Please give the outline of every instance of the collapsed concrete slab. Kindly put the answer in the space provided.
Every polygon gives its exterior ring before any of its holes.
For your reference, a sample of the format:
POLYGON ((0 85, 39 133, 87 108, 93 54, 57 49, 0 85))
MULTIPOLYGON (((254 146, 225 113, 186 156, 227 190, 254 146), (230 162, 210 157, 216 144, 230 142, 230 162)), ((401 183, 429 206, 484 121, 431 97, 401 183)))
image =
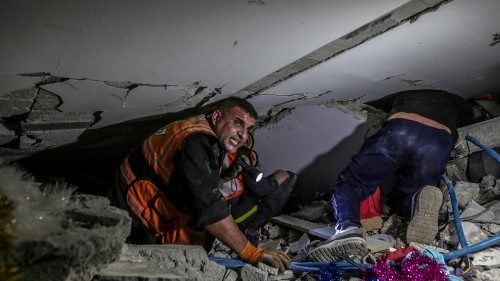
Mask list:
POLYGON ((68 206, 64 211, 62 223, 63 232, 38 240, 26 240, 14 246, 14 252, 18 255, 25 280, 52 280, 56 281, 69 280, 90 280, 95 273, 107 264, 117 259, 126 237, 130 231, 130 219, 124 210, 109 206, 109 201, 101 197, 87 195, 71 196, 68 206))
POLYGON ((124 280, 210 280, 236 280, 237 275, 235 271, 228 269, 209 260, 206 252, 201 246, 189 245, 180 245, 167 244, 163 245, 124 245, 119 260, 111 264, 102 270, 94 277, 93 281, 124 280))

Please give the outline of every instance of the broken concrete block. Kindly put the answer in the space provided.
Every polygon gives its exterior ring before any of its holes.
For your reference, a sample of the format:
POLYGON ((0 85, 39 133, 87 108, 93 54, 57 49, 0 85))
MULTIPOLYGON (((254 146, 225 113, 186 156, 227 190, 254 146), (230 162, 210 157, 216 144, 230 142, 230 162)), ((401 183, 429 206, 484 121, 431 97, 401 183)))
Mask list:
POLYGON ((467 155, 474 152, 482 150, 482 149, 474 145, 469 143, 465 140, 465 136, 469 135, 481 141, 490 147, 497 147, 500 143, 500 136, 498 133, 500 130, 500 117, 495 117, 497 118, 490 119, 464 127, 458 128, 459 137, 457 143, 453 152, 454 155, 467 155))
POLYGON ((257 265, 258 268, 266 272, 270 275, 277 275, 279 270, 278 268, 269 266, 270 265, 265 264, 261 262, 260 261, 257 265))
POLYGON ((310 242, 310 240, 307 234, 305 233, 304 233, 299 240, 295 241, 296 242, 289 243, 290 249, 289 248, 290 253, 298 253, 301 251, 306 251, 306 248, 307 246, 310 242))
POLYGON ((208 260, 204 263, 203 270, 203 279, 201 280, 223 280, 223 279, 225 275, 226 271, 225 267, 220 265, 215 262, 208 260))
POLYGON ((20 137, 20 143, 19 148, 23 149, 46 148, 64 145, 70 143, 77 141, 79 136, 86 130, 84 129, 69 129, 65 130, 53 130, 31 131, 26 132, 26 134, 20 137))
POLYGON ((290 270, 286 270, 282 273, 277 274, 279 275, 273 276, 269 276, 268 279, 269 281, 274 280, 295 280, 293 272, 290 270))
POLYGON ((229 269, 227 269, 223 279, 225 281, 233 281, 237 280, 238 276, 237 272, 233 270, 229 269))
MULTIPOLYGON (((458 206, 463 209, 471 200, 476 199, 479 195, 479 184, 462 181, 455 182, 454 189, 456 194, 458 206)), ((447 206, 451 209, 451 203, 449 193, 447 188, 444 193, 444 201, 447 206)))
POLYGON ((495 184, 495 177, 493 175, 489 174, 485 176, 484 176, 481 181, 481 185, 483 185, 487 187, 493 187, 495 184))
POLYGON ((259 243, 258 247, 264 249, 269 249, 278 250, 282 241, 282 239, 279 239, 275 240, 270 240, 263 242, 259 243))
POLYGON ((9 129, 2 124, 0 124, 0 145, 2 145, 8 143, 13 140, 17 138, 15 131, 13 131, 9 129))
POLYGON ((491 268, 493 269, 485 270, 474 270, 474 280, 481 281, 485 281, 500 280, 500 268, 491 268))
POLYGON ((286 229, 282 227, 277 225, 272 225, 268 230, 269 235, 269 239, 275 239, 281 237, 285 235, 287 231, 286 229))
POLYGON ((9 93, 4 95, 0 95, 0 117, 10 117, 8 116, 23 114, 29 112, 32 105, 37 94, 38 89, 34 87, 33 88, 21 89, 22 90, 13 91, 9 93))
POLYGON ((325 201, 316 201, 312 203, 312 204, 297 212, 290 214, 291 216, 309 221, 315 221, 321 217, 326 213, 329 213, 330 207, 330 203, 325 201))
POLYGON ((265 271, 251 265, 247 264, 245 264, 241 270, 241 277, 242 281, 261 281, 268 280, 268 273, 265 271))
POLYGON ((495 248, 490 248, 473 254, 474 261, 474 265, 477 266, 484 266, 488 268, 496 268, 500 267, 500 250, 495 248))
POLYGON ((95 280, 112 280, 109 278, 120 278, 121 281, 124 277, 135 278, 143 278, 141 280, 163 280, 223 280, 227 274, 229 280, 233 280, 234 274, 228 273, 224 267, 210 260, 202 246, 165 244, 163 245, 127 245, 122 248, 122 253, 119 260, 98 273, 100 279, 95 280))
POLYGON ((469 222, 464 222, 463 221, 462 226, 464 233, 466 239, 469 244, 474 244, 482 241, 488 238, 486 234, 484 234, 478 226, 473 223, 469 222))
POLYGON ((130 230, 130 219, 126 211, 114 207, 108 206, 99 210, 93 210, 72 204, 68 204, 68 208, 64 213, 65 231, 61 234, 50 236, 45 239, 33 241, 27 240, 22 242, 15 246, 15 252, 19 254, 25 280, 90 280, 93 275, 107 264, 118 258, 121 247, 130 230))
MULTIPOLYGON (((467 221, 483 223, 500 223, 500 217, 496 217, 494 211, 488 209, 480 205, 474 201, 471 201, 466 207, 464 211, 462 212, 461 217, 463 221, 467 221)), ((496 206, 491 205, 492 209, 496 206)))

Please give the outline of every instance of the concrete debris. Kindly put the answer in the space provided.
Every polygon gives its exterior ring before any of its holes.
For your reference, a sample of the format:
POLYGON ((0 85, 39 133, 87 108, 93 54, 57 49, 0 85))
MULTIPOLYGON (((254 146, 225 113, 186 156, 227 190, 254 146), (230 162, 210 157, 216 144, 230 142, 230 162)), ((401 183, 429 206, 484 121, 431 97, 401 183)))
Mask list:
POLYGON ((262 270, 268 273, 268 275, 274 275, 272 276, 278 275, 279 269, 260 262, 260 263, 257 264, 257 267, 262 270))
POLYGON ((365 120, 373 124, 371 125, 377 126, 381 125, 385 121, 387 114, 383 111, 366 104, 359 102, 355 100, 333 100, 325 105, 329 107, 334 107, 347 114, 349 114, 361 120, 365 120))
POLYGON ((44 130, 40 131, 36 130, 26 132, 26 134, 20 137, 20 141, 19 148, 23 149, 46 148, 58 146, 77 141, 78 137, 86 130, 84 129, 68 129, 64 130, 44 130))
POLYGON ((60 234, 52 236, 42 240, 25 241, 15 246, 15 252, 19 254, 24 274, 24 280, 90 280, 95 273, 109 263, 113 261, 118 257, 121 247, 130 229, 130 219, 125 211, 109 206, 109 201, 107 206, 97 209, 91 209, 75 202, 82 200, 87 201, 95 198, 87 195, 72 197, 64 216, 65 232, 60 234))
POLYGON ((170 280, 235 280, 237 275, 234 271, 228 270, 224 267, 214 262, 209 260, 206 252, 201 246, 187 245, 124 245, 119 260, 113 263, 98 273, 94 280, 117 280, 111 278, 121 278, 126 277, 143 278, 140 280, 158 280, 155 278, 170 280))
POLYGON ((306 248, 310 242, 310 240, 307 234, 303 233, 299 240, 290 243, 289 253, 294 254, 300 254, 300 252, 307 252, 306 248))
POLYGON ((487 268, 496 268, 500 267, 500 250, 496 248, 491 248, 477 253, 473 255, 474 259, 474 265, 479 266, 483 266, 487 268))
POLYGON ((233 270, 229 269, 227 269, 225 274, 223 278, 224 281, 233 281, 237 280, 238 276, 237 272, 233 270))
POLYGON ((500 180, 495 180, 494 176, 490 174, 489 174, 484 177, 483 178, 480 184, 480 190, 478 199, 478 203, 483 204, 491 201, 495 199, 495 197, 499 196, 500 194, 500 180))
POLYGON ((292 271, 290 270, 286 270, 282 273, 278 273, 277 275, 272 275, 268 277, 268 279, 269 281, 280 280, 298 280, 294 278, 294 275, 292 271))
POLYGON ((280 244, 281 246, 282 239, 269 239, 269 240, 262 242, 258 244, 258 247, 265 249, 271 249, 276 250, 280 249, 280 244))
POLYGON ((241 270, 241 277, 242 281, 263 281, 268 280, 268 272, 265 271, 256 267, 252 266, 248 264, 245 264, 241 270))
MULTIPOLYGON (((470 201, 478 198, 479 194, 479 184, 475 183, 468 182, 462 181, 457 181, 454 185, 456 195, 459 208, 463 209, 470 201)), ((444 200, 447 207, 451 210, 451 203, 449 194, 447 188, 444 192, 444 200)))
MULTIPOLYGON (((496 207, 500 205, 498 204, 489 205, 488 208, 480 205, 474 201, 471 201, 466 207, 464 211, 462 212, 461 217, 462 221, 468 221, 482 223, 493 223, 500 224, 500 216, 496 216, 494 211, 499 208, 496 207)), ((494 202, 499 203, 500 201, 494 202)))
POLYGON ((316 201, 314 202, 310 205, 294 213, 290 214, 291 216, 302 219, 310 221, 315 221, 322 217, 325 213, 326 214, 331 211, 330 203, 326 201, 322 200, 323 201, 316 201))
POLYGON ((492 268, 494 269, 486 270, 476 270, 474 271, 473 280, 481 281, 485 281, 500 280, 500 269, 498 268, 492 268))
POLYGON ((4 95, 0 95, 0 117, 8 117, 13 115, 17 115, 24 114, 30 111, 30 109, 39 90, 34 87, 32 88, 24 89, 13 91, 9 93, 4 95))
POLYGON ((16 133, 13 131, 9 129, 2 124, 0 124, 0 145, 3 145, 8 143, 17 138, 16 133))
POLYGON ((287 233, 287 230, 285 228, 278 225, 273 225, 269 228, 268 233, 269 231, 269 239, 274 239, 282 237, 287 233))

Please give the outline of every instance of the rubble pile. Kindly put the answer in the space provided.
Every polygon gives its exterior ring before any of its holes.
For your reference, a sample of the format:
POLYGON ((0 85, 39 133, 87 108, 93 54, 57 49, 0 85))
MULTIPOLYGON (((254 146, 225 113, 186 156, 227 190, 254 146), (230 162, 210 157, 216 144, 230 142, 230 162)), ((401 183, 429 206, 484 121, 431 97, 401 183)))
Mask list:
MULTIPOLYGON (((331 216, 324 215, 331 210, 327 201, 317 201, 298 212, 273 218, 272 221, 259 229, 247 230, 246 234, 260 247, 283 250, 291 256, 294 262, 308 261, 308 253, 333 233, 335 223, 331 216)), ((410 246, 420 250, 429 249, 441 253, 451 252, 460 248, 459 241, 452 215, 450 199, 447 189, 444 185, 439 188, 443 191, 444 199, 440 214, 440 223, 439 232, 432 244, 426 245, 406 242, 406 229, 408 222, 395 215, 372 218, 362 221, 366 233, 368 246, 372 254, 371 258, 375 260, 388 253, 397 249, 410 246)), ((498 191, 500 187, 500 179, 496 179, 491 175, 486 175, 480 183, 461 181, 455 182, 455 190, 464 232, 469 245, 477 243, 499 234, 500 228, 500 197, 498 191)), ((500 280, 500 249, 493 247, 476 253, 467 255, 467 259, 460 259, 447 265, 450 272, 466 280, 500 280)), ((240 271, 239 275, 242 280, 274 280, 259 270, 258 266, 246 264, 240 271), (253 266, 252 274, 248 273, 253 266)), ((236 254, 223 244, 216 241, 208 256, 232 259, 238 258, 236 254)), ((319 280, 319 273, 296 272, 284 274, 279 280, 319 280)), ((345 275, 346 280, 357 276, 345 275)))
POLYGON ((47 280, 51 281, 76 280, 90 280, 95 273, 111 262, 118 258, 122 244, 130 231, 130 219, 126 211, 111 207, 106 198, 89 195, 72 195, 73 188, 62 185, 55 185, 45 186, 34 181, 30 176, 14 167, 0 167, 0 198, 10 204, 0 204, 0 213, 10 212, 9 216, 0 216, 0 224, 2 229, 8 229, 1 238, 0 265, 4 270, 6 265, 9 270, 0 272, 1 280, 47 280), (16 274, 5 276, 9 271, 15 270, 16 274))

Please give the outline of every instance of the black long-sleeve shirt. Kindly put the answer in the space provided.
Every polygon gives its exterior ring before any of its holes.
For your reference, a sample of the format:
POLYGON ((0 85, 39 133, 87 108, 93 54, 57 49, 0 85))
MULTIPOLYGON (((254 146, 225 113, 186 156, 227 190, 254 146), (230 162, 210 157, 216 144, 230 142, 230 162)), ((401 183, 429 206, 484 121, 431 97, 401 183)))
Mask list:
POLYGON ((388 116, 398 112, 414 113, 437 122, 449 128, 456 142, 458 135, 457 128, 473 118, 473 109, 469 103, 460 96, 439 90, 424 89, 422 90, 414 90, 404 91, 389 95, 383 98, 367 103, 372 106, 388 113, 388 116))
POLYGON ((177 207, 192 213, 197 226, 202 227, 217 222, 228 216, 230 212, 227 202, 223 198, 219 190, 220 178, 219 172, 225 151, 222 145, 216 137, 202 133, 194 134, 186 138, 182 151, 181 156, 171 177, 169 187, 175 190, 177 199, 181 202, 173 202, 177 207))

